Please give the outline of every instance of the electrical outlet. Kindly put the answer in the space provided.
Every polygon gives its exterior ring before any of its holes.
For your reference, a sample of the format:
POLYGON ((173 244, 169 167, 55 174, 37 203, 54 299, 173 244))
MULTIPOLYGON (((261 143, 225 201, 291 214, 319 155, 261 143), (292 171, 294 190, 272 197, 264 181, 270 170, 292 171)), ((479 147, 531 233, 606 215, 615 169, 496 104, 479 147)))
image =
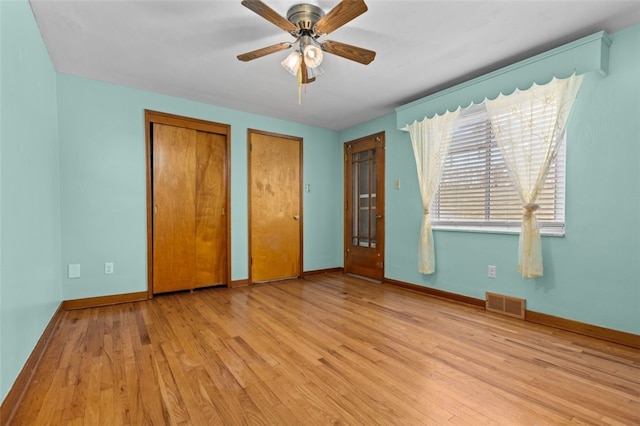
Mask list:
POLYGON ((104 265, 104 274, 113 274, 114 272, 114 263, 112 262, 106 262, 104 265))
POLYGON ((72 279, 75 278, 80 278, 81 271, 80 264, 69 264, 68 267, 68 278, 72 279))
POLYGON ((488 265, 488 277, 491 278, 496 278, 496 266, 492 265, 488 265))

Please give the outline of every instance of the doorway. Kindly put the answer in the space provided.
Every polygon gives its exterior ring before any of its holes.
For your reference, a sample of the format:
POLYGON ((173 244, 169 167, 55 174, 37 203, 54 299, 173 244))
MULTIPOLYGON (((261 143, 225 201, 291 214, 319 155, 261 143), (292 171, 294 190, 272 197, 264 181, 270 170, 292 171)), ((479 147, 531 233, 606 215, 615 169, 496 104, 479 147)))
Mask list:
POLYGON ((384 276, 384 244, 385 228, 384 224, 385 188, 385 133, 381 132, 373 135, 345 143, 344 148, 345 171, 344 191, 345 197, 344 240, 345 254, 344 271, 381 282, 384 276))
POLYGON ((148 292, 150 298, 154 294, 228 284, 230 277, 229 233, 230 228, 229 201, 229 126, 210 122, 151 111, 145 111, 147 138, 147 186, 148 220, 147 235, 148 257, 148 292))
POLYGON ((302 204, 302 139, 294 137, 253 130, 248 130, 249 212, 249 282, 254 283, 302 277, 302 237, 303 227, 302 204))

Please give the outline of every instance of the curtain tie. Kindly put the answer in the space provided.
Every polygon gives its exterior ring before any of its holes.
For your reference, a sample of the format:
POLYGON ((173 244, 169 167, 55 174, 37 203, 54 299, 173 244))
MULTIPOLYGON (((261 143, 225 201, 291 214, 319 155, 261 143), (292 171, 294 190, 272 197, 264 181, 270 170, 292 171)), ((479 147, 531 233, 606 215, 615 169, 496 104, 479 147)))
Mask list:
POLYGON ((523 206, 524 212, 522 216, 526 218, 531 217, 534 212, 538 210, 540 206, 538 204, 532 203, 528 203, 523 206))
POLYGON ((424 209, 424 214, 423 214, 426 218, 429 214, 429 209, 424 209))

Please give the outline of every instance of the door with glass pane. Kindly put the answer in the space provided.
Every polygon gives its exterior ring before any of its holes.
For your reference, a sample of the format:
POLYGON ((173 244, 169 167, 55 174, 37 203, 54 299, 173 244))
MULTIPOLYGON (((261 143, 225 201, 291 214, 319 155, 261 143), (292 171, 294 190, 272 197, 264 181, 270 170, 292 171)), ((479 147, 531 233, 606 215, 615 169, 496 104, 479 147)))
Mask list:
POLYGON ((345 273, 351 273, 381 281, 384 276, 384 161, 385 134, 383 132, 353 141, 344 144, 345 178, 345 260, 344 265, 345 273))

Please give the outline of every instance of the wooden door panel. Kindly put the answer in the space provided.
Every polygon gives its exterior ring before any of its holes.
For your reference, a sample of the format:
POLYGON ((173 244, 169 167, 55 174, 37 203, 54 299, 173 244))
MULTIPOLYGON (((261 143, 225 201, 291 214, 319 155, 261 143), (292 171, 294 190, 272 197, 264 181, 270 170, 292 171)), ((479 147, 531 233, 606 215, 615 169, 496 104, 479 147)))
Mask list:
POLYGON ((195 246, 193 242, 195 222, 195 160, 196 156, 195 131, 183 128, 153 123, 153 196, 154 212, 153 245, 154 258, 153 267, 153 287, 155 293, 180 290, 192 288, 195 259, 195 246))
POLYGON ((256 282, 296 277, 301 275, 301 199, 300 195, 301 183, 301 140, 274 135, 252 132, 250 136, 250 208, 251 281, 256 282))
POLYGON ((194 287, 202 287, 225 283, 227 259, 226 249, 227 245, 225 200, 225 180, 226 136, 198 131, 196 137, 196 196, 195 219, 195 268, 194 287))
POLYGON ((346 143, 345 145, 345 226, 345 272, 379 280, 384 277, 384 132, 346 143))
POLYGON ((229 199, 229 138, 230 126, 222 124, 164 113, 145 110, 147 150, 147 233, 149 294, 191 289, 198 287, 230 283, 230 248, 228 235, 230 228, 229 199))

